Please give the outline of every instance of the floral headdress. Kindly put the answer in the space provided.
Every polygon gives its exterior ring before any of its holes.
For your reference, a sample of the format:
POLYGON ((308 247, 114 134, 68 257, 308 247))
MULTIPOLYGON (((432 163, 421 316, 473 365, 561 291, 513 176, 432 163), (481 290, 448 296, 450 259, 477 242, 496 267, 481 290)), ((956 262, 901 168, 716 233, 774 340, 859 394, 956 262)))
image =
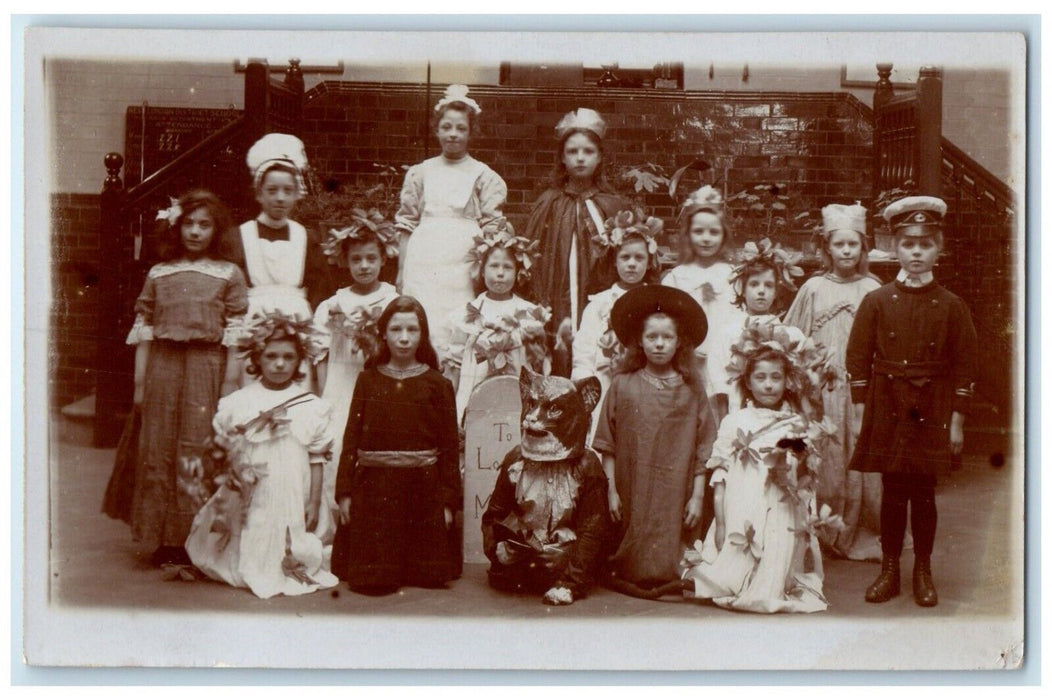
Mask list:
POLYGON ((256 313, 246 321, 237 348, 239 358, 246 359, 263 351, 267 343, 273 339, 291 339, 298 345, 308 359, 312 360, 324 351, 316 336, 311 319, 301 319, 278 312, 256 313))
POLYGON ((530 277, 532 265, 539 256, 539 241, 533 241, 521 236, 516 236, 513 227, 505 218, 501 217, 486 225, 479 235, 474 236, 474 246, 468 251, 468 260, 471 264, 471 276, 475 277, 479 274, 483 261, 492 249, 503 248, 517 262, 517 283, 521 284, 530 277))
POLYGON ((719 191, 710 185, 706 185, 688 195, 683 204, 679 216, 680 220, 687 220, 695 214, 702 211, 710 211, 722 219, 724 208, 724 201, 719 191))
POLYGON ((168 208, 159 210, 155 218, 155 221, 166 220, 169 226, 174 227, 182 213, 182 209, 178 198, 169 197, 170 205, 168 208))
POLYGON ((731 346, 732 358, 728 366, 728 383, 738 383, 743 390, 747 388, 748 377, 744 375, 748 363, 764 350, 771 350, 787 360, 786 391, 801 402, 801 407, 807 415, 815 415, 821 412, 822 405, 821 392, 823 388, 832 388, 838 377, 827 349, 794 326, 781 323, 775 316, 749 316, 739 340, 731 346))
POLYGON ((756 243, 750 240, 744 244, 739 257, 740 265, 735 268, 730 280, 737 297, 735 302, 742 305, 744 296, 744 288, 746 277, 756 263, 765 263, 775 270, 776 284, 794 292, 798 289, 792 279, 802 277, 804 273, 798 264, 803 257, 802 253, 783 249, 780 244, 772 244, 770 239, 765 238, 756 243))
POLYGON ((366 232, 372 232, 379 241, 382 251, 388 260, 397 258, 399 250, 399 233, 394 224, 386 219, 380 211, 375 208, 367 209, 354 208, 351 215, 351 224, 341 229, 330 229, 321 246, 330 263, 343 267, 347 266, 346 256, 343 254, 345 241, 363 242, 369 240, 366 232))
POLYGON ((458 84, 454 84, 447 87, 443 97, 439 99, 434 108, 435 112, 440 114, 448 105, 456 103, 461 103, 465 105, 476 115, 480 114, 482 110, 478 103, 473 99, 467 96, 469 90, 466 85, 458 84))
POLYGON ((604 229, 592 238, 600 245, 611 250, 616 250, 627 240, 633 237, 638 237, 645 241, 649 259, 649 265, 656 268, 659 264, 657 237, 663 229, 663 221, 656 217, 647 216, 646 212, 640 207, 619 210, 615 215, 604 222, 604 229))

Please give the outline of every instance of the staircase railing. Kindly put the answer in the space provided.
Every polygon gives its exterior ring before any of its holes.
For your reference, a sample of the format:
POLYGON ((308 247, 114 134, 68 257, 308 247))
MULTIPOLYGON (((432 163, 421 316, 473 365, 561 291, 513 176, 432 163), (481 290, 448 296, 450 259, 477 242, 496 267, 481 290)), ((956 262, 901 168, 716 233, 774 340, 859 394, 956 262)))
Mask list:
POLYGON ((120 175, 125 159, 118 153, 108 153, 104 160, 107 173, 100 199, 99 272, 99 309, 97 343, 94 443, 100 448, 115 445, 121 430, 120 417, 130 408, 134 353, 123 341, 134 315, 131 304, 151 256, 147 240, 154 221, 154 211, 168 203, 167 198, 195 186, 214 190, 239 217, 246 216, 252 201, 243 159, 250 144, 270 131, 299 133, 304 87, 299 59, 291 59, 282 83, 271 79, 267 62, 252 59, 245 68, 245 108, 242 115, 188 149, 126 191, 120 175))

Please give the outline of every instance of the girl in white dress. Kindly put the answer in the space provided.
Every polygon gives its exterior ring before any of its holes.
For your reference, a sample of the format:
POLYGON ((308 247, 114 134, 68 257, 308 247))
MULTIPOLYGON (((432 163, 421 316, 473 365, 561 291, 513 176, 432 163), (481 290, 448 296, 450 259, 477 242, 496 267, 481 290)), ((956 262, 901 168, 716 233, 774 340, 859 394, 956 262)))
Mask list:
POLYGON ((314 330, 321 350, 314 363, 321 396, 333 406, 333 442, 332 457, 325 465, 323 482, 322 507, 316 532, 326 546, 326 555, 330 553, 336 522, 335 481, 355 383, 365 364, 378 350, 380 341, 375 324, 388 303, 398 296, 394 286, 379 279, 384 264, 397 254, 397 230, 374 210, 354 216, 354 223, 343 229, 330 231, 322 247, 331 263, 349 271, 352 283, 319 304, 314 315, 314 330))
POLYGON ((827 349, 833 361, 835 378, 822 396, 824 416, 837 426, 837 439, 829 443, 823 456, 818 501, 844 517, 846 528, 837 534, 836 541, 824 542, 834 554, 857 560, 879 560, 882 554, 879 540, 882 485, 880 473, 864 473, 847 469, 860 431, 862 406, 853 406, 845 366, 847 343, 858 307, 865 296, 880 287, 881 283, 869 273, 865 237, 866 209, 858 204, 849 206, 832 204, 823 208, 822 257, 825 271, 804 283, 786 314, 785 322, 795 326, 827 349))
POLYGON ((581 324, 573 339, 571 380, 577 381, 594 375, 600 380, 601 396, 593 415, 587 443, 590 447, 600 419, 604 399, 619 361, 624 353, 624 347, 619 341, 611 324, 611 311, 615 302, 631 289, 656 281, 659 263, 657 253, 657 240, 664 223, 656 217, 647 217, 644 211, 637 209, 624 209, 605 222, 603 231, 595 237, 595 241, 613 258, 618 281, 605 290, 591 296, 582 313, 581 324))
POLYGON ((446 321, 452 312, 461 308, 475 297, 468 254, 483 226, 500 217, 507 195, 506 183, 493 170, 469 155, 468 146, 482 108, 468 96, 464 85, 451 85, 435 107, 437 122, 436 134, 442 149, 442 154, 413 166, 407 171, 395 220, 402 232, 397 285, 401 293, 417 298, 434 324, 431 329, 431 340, 441 359, 448 344, 449 327, 446 321))
POLYGON ((317 526, 321 504, 323 466, 332 444, 330 404, 294 385, 301 364, 311 350, 310 324, 281 314, 266 314, 249 326, 239 347, 247 357, 249 370, 261 378, 221 400, 213 422, 216 446, 226 451, 228 471, 216 479, 221 486, 195 517, 185 547, 193 564, 208 576, 238 587, 247 587, 260 598, 308 593, 337 585, 338 579, 324 566, 321 540, 312 532, 317 526))
POLYGON ((839 518, 815 506, 815 483, 822 444, 828 439, 829 424, 810 419, 793 388, 810 395, 822 389, 809 378, 810 368, 823 361, 823 352, 799 331, 768 319, 751 318, 735 348, 735 364, 742 369, 737 381, 747 400, 746 407, 727 416, 722 422, 707 465, 715 491, 715 521, 705 539, 684 555, 686 595, 711 601, 721 607, 756 612, 818 612, 828 607, 822 591, 823 567, 816 532, 840 527, 839 518))
POLYGON ((475 299, 452 313, 447 322, 450 332, 443 365, 445 374, 455 387, 458 423, 462 423, 465 411, 473 389, 487 377, 504 375, 517 376, 524 364, 537 372, 547 374, 550 370, 544 326, 549 321, 549 310, 517 296, 514 292, 528 281, 530 269, 537 256, 537 243, 515 235, 510 223, 501 218, 475 239, 476 244, 470 253, 477 287, 482 290, 475 299))
POLYGON ((730 360, 730 345, 735 341, 744 321, 743 313, 735 306, 735 294, 731 287, 732 265, 725 259, 734 237, 724 221, 724 204, 720 194, 713 186, 706 185, 688 196, 680 212, 679 253, 679 264, 667 273, 661 283, 686 291, 702 306, 709 323, 709 332, 706 339, 696 352, 706 392, 713 404, 718 419, 726 415, 728 408, 728 387, 726 367, 730 360), (730 334, 720 331, 728 328, 734 329, 730 334))

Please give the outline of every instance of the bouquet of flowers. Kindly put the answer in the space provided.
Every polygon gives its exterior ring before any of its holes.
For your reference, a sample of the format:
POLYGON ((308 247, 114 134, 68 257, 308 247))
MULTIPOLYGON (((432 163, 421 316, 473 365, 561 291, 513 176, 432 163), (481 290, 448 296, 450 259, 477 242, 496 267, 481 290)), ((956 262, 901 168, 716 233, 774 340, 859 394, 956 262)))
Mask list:
POLYGON ((369 360, 379 352, 381 341, 379 332, 378 321, 383 312, 383 307, 379 304, 370 306, 361 305, 355 308, 348 313, 337 307, 331 308, 328 323, 329 328, 334 332, 340 333, 348 339, 352 352, 360 352, 365 361, 369 360))

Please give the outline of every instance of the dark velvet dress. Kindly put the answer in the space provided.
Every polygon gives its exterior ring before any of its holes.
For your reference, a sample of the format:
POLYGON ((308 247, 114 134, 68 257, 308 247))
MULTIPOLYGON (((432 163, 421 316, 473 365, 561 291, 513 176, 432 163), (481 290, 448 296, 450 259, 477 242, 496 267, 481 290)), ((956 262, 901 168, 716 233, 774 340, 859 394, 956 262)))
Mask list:
POLYGON ((461 565, 454 538, 444 524, 443 507, 456 511, 461 508, 462 494, 458 461, 458 438, 453 387, 444 376, 430 368, 415 376, 395 378, 384 368, 364 369, 356 383, 344 439, 335 491, 337 503, 345 496, 351 497, 351 522, 337 529, 332 556, 332 572, 353 587, 421 586, 436 587, 459 576, 461 565), (430 451, 434 455, 428 460, 419 456, 430 451))
POLYGON ((897 281, 884 285, 863 298, 853 323, 847 347, 846 366, 851 382, 852 402, 866 404, 860 434, 849 468, 853 470, 928 477, 933 479, 949 456, 949 425, 952 412, 966 413, 973 392, 977 355, 977 337, 965 302, 934 281, 922 287, 909 287, 897 281))

